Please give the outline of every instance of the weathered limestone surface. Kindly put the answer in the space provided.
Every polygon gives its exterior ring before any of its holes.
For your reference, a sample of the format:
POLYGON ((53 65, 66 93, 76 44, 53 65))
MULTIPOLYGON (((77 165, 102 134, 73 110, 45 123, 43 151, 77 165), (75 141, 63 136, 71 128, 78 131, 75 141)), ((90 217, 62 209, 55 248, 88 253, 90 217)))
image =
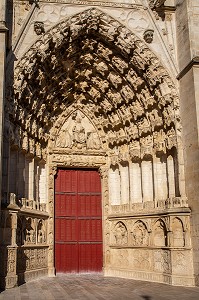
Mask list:
MULTIPOLYGON (((196 1, 166 1, 138 0, 121 2, 81 1, 47 1, 33 2, 16 0, 7 4, 7 25, 9 29, 6 80, 2 70, 2 96, 5 85, 6 91, 4 114, 1 232, 3 239, 0 246, 1 256, 1 286, 8 288, 39 276, 55 274, 54 253, 54 180, 58 168, 97 168, 101 175, 103 215, 103 235, 104 275, 162 282, 169 284, 193 286, 198 283, 199 265, 198 240, 199 188, 198 147, 198 100, 199 87, 197 23, 199 6, 196 1)), ((1 52, 3 61, 5 42, 1 52)), ((0 37, 5 40, 5 32, 0 37)))
POLYGON ((198 285, 199 266, 198 255, 199 255, 198 250, 198 217, 199 209, 198 192, 199 186, 198 182, 199 176, 198 169, 199 171, 199 164, 198 157, 199 153, 198 142, 198 107, 199 91, 198 82, 199 78, 198 61, 198 56, 199 42, 197 38, 199 25, 199 6, 198 1, 177 1, 178 6, 176 12, 177 34, 178 58, 179 64, 180 100, 181 114, 183 130, 183 143, 185 151, 185 179, 187 196, 189 200, 189 204, 192 210, 191 226, 194 266, 194 272, 196 275, 196 281, 198 285), (181 50, 183 46, 183 52, 181 50))

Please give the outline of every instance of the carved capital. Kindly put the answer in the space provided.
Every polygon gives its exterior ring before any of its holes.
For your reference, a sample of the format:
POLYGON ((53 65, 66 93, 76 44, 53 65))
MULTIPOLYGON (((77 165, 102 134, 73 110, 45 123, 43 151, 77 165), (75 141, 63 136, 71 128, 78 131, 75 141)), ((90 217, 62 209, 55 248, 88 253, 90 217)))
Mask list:
POLYGON ((57 173, 57 166, 53 165, 52 166, 51 165, 49 169, 50 175, 51 173, 54 177, 57 173))
POLYGON ((100 175, 102 179, 107 179, 108 175, 108 167, 106 166, 101 166, 99 169, 100 175))

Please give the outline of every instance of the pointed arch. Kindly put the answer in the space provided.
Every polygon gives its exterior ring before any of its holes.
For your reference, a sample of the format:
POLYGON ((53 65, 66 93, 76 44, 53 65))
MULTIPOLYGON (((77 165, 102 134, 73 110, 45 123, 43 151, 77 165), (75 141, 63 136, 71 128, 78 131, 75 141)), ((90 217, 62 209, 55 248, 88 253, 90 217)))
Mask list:
MULTIPOLYGON (((11 120, 17 122, 21 128, 18 134, 21 140, 27 139, 26 132, 30 141, 32 137, 40 143, 42 149, 47 147, 48 140, 53 138, 61 124, 64 116, 69 114, 72 105, 78 105, 90 116, 100 131, 103 143, 112 148, 126 142, 141 141, 143 150, 147 146, 147 136, 151 135, 154 141, 158 140, 157 151, 166 151, 167 146, 171 147, 170 138, 173 142, 173 146, 177 146, 176 125, 179 129, 178 114, 178 96, 171 79, 159 60, 141 40, 117 21, 98 9, 92 8, 67 19, 56 25, 43 35, 41 39, 34 43, 17 65, 15 71, 14 97, 10 99, 9 113, 11 120), (156 139, 155 131, 160 136, 156 139), (35 125, 34 119, 38 119, 35 125)), ((149 151, 153 151, 153 146, 149 151)))

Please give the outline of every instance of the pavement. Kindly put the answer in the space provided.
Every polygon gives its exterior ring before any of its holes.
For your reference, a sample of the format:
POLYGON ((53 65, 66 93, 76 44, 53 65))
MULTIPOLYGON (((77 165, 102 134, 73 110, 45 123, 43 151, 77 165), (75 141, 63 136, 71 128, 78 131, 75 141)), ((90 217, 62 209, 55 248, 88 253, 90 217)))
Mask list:
POLYGON ((92 300, 130 300, 172 300, 176 299, 183 300, 199 300, 199 287, 175 287, 164 284, 120 278, 104 277, 100 274, 70 275, 63 274, 59 274, 55 277, 47 278, 49 277, 42 278, 29 282, 17 287, 4 291, 0 293, 0 300, 4 299, 9 300, 41 300, 46 299, 50 300, 61 299, 83 300, 87 299, 92 300))

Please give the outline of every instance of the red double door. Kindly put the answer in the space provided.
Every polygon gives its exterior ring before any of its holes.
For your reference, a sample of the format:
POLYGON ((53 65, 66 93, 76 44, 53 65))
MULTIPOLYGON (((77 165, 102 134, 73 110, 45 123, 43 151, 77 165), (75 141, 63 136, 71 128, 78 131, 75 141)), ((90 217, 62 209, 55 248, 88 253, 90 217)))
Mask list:
POLYGON ((76 272, 100 272, 102 269, 102 221, 101 194, 101 185, 99 173, 95 170, 71 170, 59 169, 55 182, 55 262, 56 272, 63 272, 67 273, 76 272))

